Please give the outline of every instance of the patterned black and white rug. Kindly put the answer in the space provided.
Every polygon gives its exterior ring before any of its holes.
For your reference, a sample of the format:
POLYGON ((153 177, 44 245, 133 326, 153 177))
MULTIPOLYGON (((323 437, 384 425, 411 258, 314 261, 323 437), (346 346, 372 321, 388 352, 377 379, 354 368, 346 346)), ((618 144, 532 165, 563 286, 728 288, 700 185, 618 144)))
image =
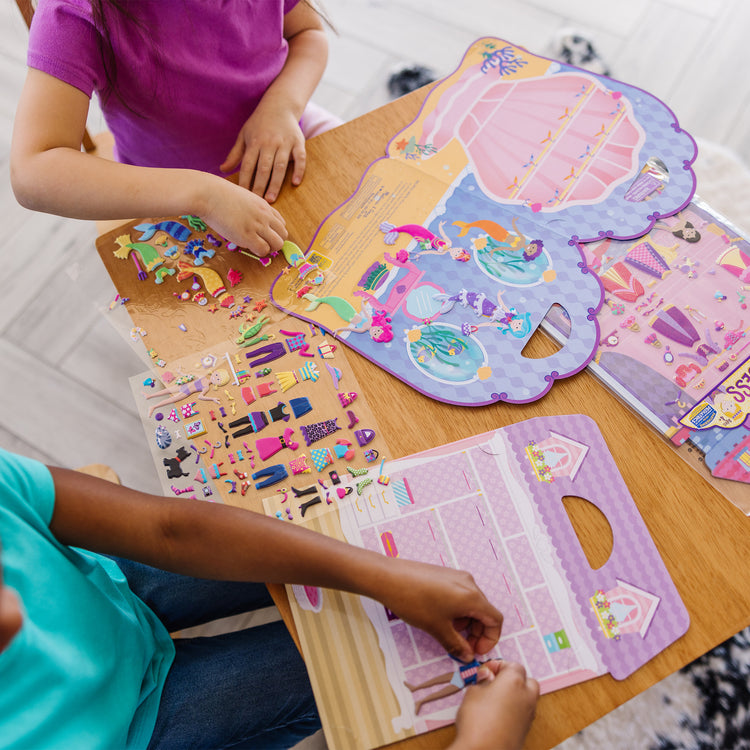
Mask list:
POLYGON ((750 750, 750 629, 746 629, 676 673, 671 675, 558 746, 557 750, 702 750, 750 750))

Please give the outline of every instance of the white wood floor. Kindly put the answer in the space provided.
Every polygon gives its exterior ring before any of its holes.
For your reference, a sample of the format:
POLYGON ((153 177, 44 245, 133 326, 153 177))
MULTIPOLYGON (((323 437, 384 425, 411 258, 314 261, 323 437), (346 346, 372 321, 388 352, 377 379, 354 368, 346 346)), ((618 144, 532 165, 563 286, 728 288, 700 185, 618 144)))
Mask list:
MULTIPOLYGON (((388 101, 385 82, 391 69, 405 61, 424 64, 440 75, 450 73, 471 41, 482 35, 499 36, 543 54, 558 30, 571 26, 589 36, 611 68, 613 76, 647 89, 671 105, 685 128, 694 135, 726 146, 750 163, 750 93, 743 73, 750 67, 750 48, 743 32, 750 27, 750 2, 741 0, 462 0, 323 0, 338 34, 332 34, 329 67, 316 95, 317 101, 347 120, 388 101)), ((95 230, 92 224, 32 213, 17 206, 8 183, 8 155, 15 106, 25 75, 26 30, 13 0, 0 0, 0 197, 3 223, 0 247, 0 446, 69 467, 97 461, 112 464, 127 484, 156 491, 158 484, 135 412, 126 378, 145 369, 125 338, 114 330, 105 311, 115 292, 94 251, 95 230)), ((92 131, 102 128, 100 116, 91 115, 92 131)))

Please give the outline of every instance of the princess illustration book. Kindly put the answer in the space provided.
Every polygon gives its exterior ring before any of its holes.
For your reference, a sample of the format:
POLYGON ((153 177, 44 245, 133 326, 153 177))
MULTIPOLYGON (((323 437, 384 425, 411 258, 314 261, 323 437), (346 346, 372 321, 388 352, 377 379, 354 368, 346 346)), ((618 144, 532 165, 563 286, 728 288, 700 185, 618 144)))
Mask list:
MULTIPOLYGON (((580 245, 588 266, 600 277, 605 291, 605 303, 597 315, 602 336, 589 369, 673 444, 702 456, 697 468, 715 480, 714 485, 749 515, 750 503, 746 489, 728 487, 732 483, 750 484, 750 457, 748 435, 750 403, 750 319, 748 300, 750 293, 750 242, 728 221, 697 198, 677 214, 662 218, 645 236, 632 240, 605 239, 580 245)), ((547 320, 552 333, 567 336, 568 324, 561 314, 547 320)))

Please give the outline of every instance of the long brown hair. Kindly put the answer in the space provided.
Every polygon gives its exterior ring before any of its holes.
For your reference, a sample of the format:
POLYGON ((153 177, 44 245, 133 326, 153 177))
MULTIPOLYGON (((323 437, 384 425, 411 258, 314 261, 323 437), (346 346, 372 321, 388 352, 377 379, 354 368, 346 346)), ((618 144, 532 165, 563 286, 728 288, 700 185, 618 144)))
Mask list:
POLYGON ((123 97, 118 84, 118 69, 111 36, 111 26, 112 14, 118 14, 129 22, 142 33, 144 44, 149 44, 148 35, 144 24, 129 7, 133 5, 125 0, 89 0, 95 24, 99 30, 99 49, 106 81, 110 87, 110 93, 107 98, 113 93, 125 107, 135 114, 140 116, 136 109, 128 102, 123 97))

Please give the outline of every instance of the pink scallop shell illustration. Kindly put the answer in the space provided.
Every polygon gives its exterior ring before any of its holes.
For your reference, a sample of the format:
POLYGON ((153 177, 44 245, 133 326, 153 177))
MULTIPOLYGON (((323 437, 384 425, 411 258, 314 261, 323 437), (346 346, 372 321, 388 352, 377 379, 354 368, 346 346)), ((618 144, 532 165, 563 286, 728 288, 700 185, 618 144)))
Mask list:
POLYGON ((593 204, 602 201, 618 186, 639 172, 638 154, 646 138, 625 95, 607 89, 599 80, 582 73, 571 72, 520 80, 509 80, 481 72, 481 65, 468 68, 457 87, 457 95, 445 98, 424 122, 422 141, 431 143, 439 151, 455 136, 463 146, 478 182, 485 193, 501 203, 530 205, 534 211, 550 212, 572 205, 593 204))

